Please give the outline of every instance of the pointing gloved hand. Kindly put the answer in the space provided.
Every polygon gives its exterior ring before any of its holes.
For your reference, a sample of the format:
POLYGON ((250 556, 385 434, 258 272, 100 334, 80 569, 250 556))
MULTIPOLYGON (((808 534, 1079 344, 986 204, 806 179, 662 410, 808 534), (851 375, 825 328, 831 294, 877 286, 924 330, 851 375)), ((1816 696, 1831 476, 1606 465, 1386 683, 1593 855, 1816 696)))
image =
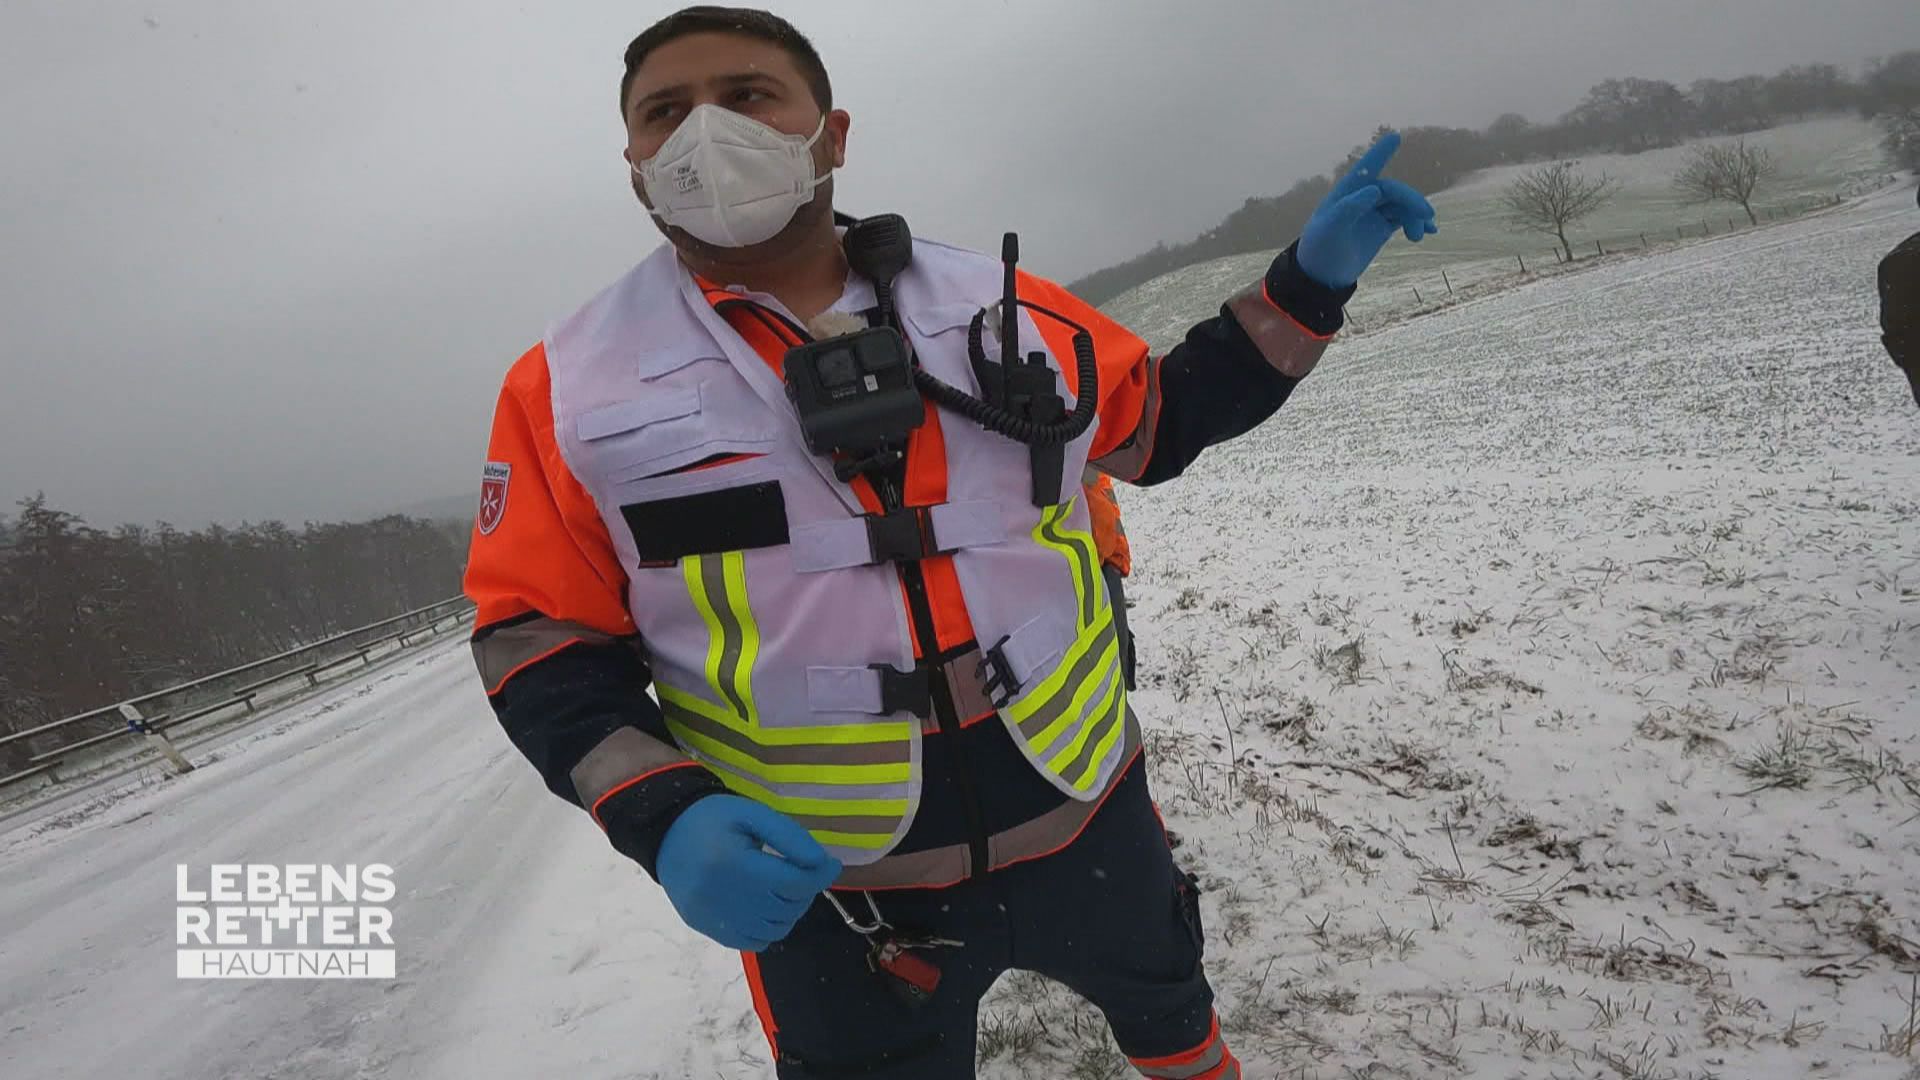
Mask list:
POLYGON ((686 925, 730 949, 757 952, 784 938, 816 897, 838 877, 842 865, 798 823, 763 804, 740 796, 715 794, 700 798, 680 814, 661 839, 656 866, 657 878, 686 925))
POLYGON ((1437 231, 1434 207, 1417 191, 1406 183, 1380 176, 1401 143, 1400 134, 1389 133, 1381 137, 1334 186, 1309 219, 1297 244, 1296 265, 1309 277, 1330 289, 1352 287, 1395 231, 1401 231, 1414 243, 1437 231))

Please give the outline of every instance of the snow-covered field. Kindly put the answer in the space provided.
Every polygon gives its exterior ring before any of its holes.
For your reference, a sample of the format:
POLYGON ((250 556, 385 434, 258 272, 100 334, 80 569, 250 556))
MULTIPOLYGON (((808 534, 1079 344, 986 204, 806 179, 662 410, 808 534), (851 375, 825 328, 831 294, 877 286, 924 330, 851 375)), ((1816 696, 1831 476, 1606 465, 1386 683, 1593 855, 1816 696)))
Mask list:
POLYGON ((1908 186, 1849 210, 1539 283, 1338 345, 1302 392, 1259 434, 1218 451, 1181 485, 1124 497, 1141 564, 1135 589, 1144 671, 1154 672, 1136 705, 1158 732, 1159 791, 1212 893, 1213 966, 1230 1028, 1268 1076, 1899 1077, 1917 1061, 1908 1002, 1920 956, 1920 414, 1878 344, 1871 268, 1881 253, 1920 224, 1908 186))
MULTIPOLYGON (((1251 1077, 1919 1078, 1911 999, 1920 953, 1920 416, 1877 344, 1870 273, 1877 256, 1920 223, 1907 188, 1822 216, 1550 278, 1340 343, 1277 419, 1162 490, 1123 494, 1139 563, 1133 590, 1155 785, 1184 860, 1200 874, 1219 1009, 1251 1077)), ((0 1077, 771 1077, 736 959, 679 927, 657 890, 542 786, 494 727, 461 645, 451 641, 370 681, 305 700, 192 775, 8 827, 0 854, 0 1077), (173 865, 245 862, 391 862, 400 979, 392 983, 174 981, 173 865)), ((1007 978, 983 1009, 983 1077, 1127 1076, 1087 1011, 1039 980, 1007 978)))

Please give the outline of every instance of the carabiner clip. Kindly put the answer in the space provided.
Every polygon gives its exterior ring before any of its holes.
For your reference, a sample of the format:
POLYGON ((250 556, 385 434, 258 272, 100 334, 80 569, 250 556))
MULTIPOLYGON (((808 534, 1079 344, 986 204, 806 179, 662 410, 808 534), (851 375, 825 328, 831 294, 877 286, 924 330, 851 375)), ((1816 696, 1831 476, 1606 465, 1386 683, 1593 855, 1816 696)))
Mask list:
POLYGON ((872 925, 863 925, 848 912, 831 890, 824 890, 823 894, 838 913, 849 928, 867 938, 884 929, 892 928, 882 917, 870 892, 862 892, 872 916, 872 925))

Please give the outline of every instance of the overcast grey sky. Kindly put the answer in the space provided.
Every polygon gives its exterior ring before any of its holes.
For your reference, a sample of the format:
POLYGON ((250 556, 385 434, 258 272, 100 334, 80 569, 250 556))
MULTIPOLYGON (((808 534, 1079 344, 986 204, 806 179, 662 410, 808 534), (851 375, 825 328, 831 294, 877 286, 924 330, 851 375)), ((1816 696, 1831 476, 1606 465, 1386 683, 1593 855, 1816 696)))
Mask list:
MULTIPOLYGON (((616 93, 625 42, 677 3, 471 0, 7 0, 0 8, 0 326, 0 501, 39 490, 94 522, 332 519, 476 489, 491 408, 503 369, 545 329, 658 243, 628 187, 616 93)), ((1379 123, 1482 125, 1506 109, 1550 120, 1601 77, 1632 74, 1684 82, 1822 60, 1849 66, 1920 42, 1920 9, 1913 0, 1055 0, 1051 2, 813 0, 772 5, 814 39, 854 120, 837 201, 853 212, 901 211, 922 234, 992 250, 1002 230, 1019 229, 1028 266, 1061 280, 1208 227, 1250 195, 1274 193, 1328 166, 1379 123)))

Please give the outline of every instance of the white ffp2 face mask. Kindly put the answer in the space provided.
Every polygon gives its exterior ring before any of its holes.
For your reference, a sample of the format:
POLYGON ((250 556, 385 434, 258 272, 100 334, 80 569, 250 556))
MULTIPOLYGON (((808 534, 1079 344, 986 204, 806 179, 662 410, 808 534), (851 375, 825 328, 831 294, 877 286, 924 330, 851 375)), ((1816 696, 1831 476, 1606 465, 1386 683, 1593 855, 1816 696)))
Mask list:
POLYGON ((811 150, 824 131, 824 115, 812 136, 787 135, 753 119, 714 104, 699 104, 688 114, 655 155, 631 167, 641 179, 655 216, 707 243, 725 247, 742 247, 766 241, 780 232, 832 172, 816 177, 811 150))

